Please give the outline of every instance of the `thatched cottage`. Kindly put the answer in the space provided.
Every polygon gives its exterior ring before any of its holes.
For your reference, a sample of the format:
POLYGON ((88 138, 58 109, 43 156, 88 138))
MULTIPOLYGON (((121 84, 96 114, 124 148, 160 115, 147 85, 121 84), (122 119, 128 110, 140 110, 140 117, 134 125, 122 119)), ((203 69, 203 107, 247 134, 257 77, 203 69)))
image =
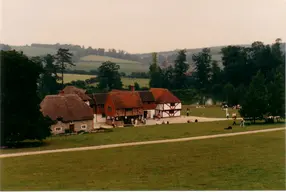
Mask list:
POLYGON ((65 94, 61 93, 58 95, 49 95, 44 98, 40 105, 41 106, 41 110, 44 116, 49 116, 52 120, 56 121, 56 124, 52 125, 51 130, 53 134, 58 134, 68 132, 78 132, 82 130, 89 132, 93 127, 93 110, 76 94, 65 94))

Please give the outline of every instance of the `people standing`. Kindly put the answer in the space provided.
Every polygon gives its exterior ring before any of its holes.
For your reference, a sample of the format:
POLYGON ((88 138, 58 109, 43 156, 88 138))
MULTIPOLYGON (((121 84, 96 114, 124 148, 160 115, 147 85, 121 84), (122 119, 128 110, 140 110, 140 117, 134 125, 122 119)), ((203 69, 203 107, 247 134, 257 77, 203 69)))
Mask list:
POLYGON ((245 127, 245 121, 243 117, 240 124, 240 127, 245 127))
POLYGON ((190 108, 187 108, 187 112, 186 113, 188 117, 190 112, 189 109, 190 108))
POLYGON ((237 116, 236 118, 236 113, 233 113, 232 115, 233 121, 233 125, 236 125, 236 120, 237 116))

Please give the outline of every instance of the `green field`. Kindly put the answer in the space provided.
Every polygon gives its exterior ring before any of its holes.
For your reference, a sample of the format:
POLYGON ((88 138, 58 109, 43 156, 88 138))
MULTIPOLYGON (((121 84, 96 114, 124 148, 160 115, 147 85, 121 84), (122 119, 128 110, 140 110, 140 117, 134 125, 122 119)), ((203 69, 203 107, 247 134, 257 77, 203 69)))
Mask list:
MULTIPOLYGON (((140 63, 136 61, 127 60, 109 57, 107 56, 89 55, 81 58, 79 62, 75 62, 76 66, 71 67, 70 69, 77 70, 83 70, 88 71, 97 69, 102 63, 106 61, 110 61, 114 62, 120 66, 120 72, 130 73, 135 72, 147 72, 149 69, 149 65, 145 65, 140 63)), ((25 46, 12 46, 12 49, 14 49, 17 51, 21 51, 28 56, 43 56, 49 54, 56 54, 57 50, 52 48, 37 47, 25 46)))
MULTIPOLYGON (((126 88, 130 85, 134 85, 135 81, 136 82, 141 86, 139 87, 149 87, 149 79, 138 78, 134 78, 122 77, 121 79, 124 86, 126 88)), ((90 75, 72 74, 64 74, 64 83, 68 83, 72 81, 81 80, 85 81, 84 80, 94 77, 97 77, 94 75, 90 75)), ((61 76, 61 74, 57 74, 60 76, 61 76)), ((96 85, 95 83, 94 85, 96 85)))
POLYGON ((45 140, 45 145, 40 147, 20 149, 4 149, 0 150, 1 153, 8 153, 28 151, 34 151, 52 149, 67 148, 89 146, 110 144, 130 142, 143 141, 157 140, 162 139, 169 139, 189 137, 195 136, 210 135, 226 133, 231 133, 247 131, 254 130, 266 129, 276 127, 283 127, 286 125, 283 123, 266 125, 260 124, 248 126, 244 128, 239 127, 239 125, 233 126, 233 130, 224 130, 225 127, 232 125, 232 121, 218 121, 216 122, 205 122, 185 124, 179 124, 159 125, 139 127, 129 128, 117 128, 113 129, 113 132, 101 133, 95 133, 79 135, 67 136, 54 136, 49 138, 45 140))
POLYGON ((126 60, 117 58, 114 58, 106 56, 90 55, 86 56, 85 56, 81 58, 81 61, 92 62, 102 62, 109 61, 117 63, 132 64, 140 64, 139 62, 135 61, 126 60))
MULTIPOLYGON (((182 111, 182 115, 186 115, 186 109, 189 108, 190 110, 190 116, 207 117, 221 118, 225 118, 226 116, 226 111, 221 109, 221 107, 216 106, 212 106, 204 108, 195 108, 195 106, 189 105, 183 105, 182 111)), ((240 117, 238 110, 229 108, 228 111, 230 115, 230 119, 232 114, 232 113, 236 113, 238 118, 239 117, 240 117)))
MULTIPOLYGON (((120 67, 120 72, 124 72, 129 74, 133 72, 146 72, 149 70, 149 66, 148 65, 133 63, 117 63, 120 67)), ((83 70, 87 71, 94 70, 101 66, 102 62, 102 61, 85 62, 81 61, 76 63, 76 66, 74 66, 70 69, 75 70, 83 70)))
POLYGON ((2 159, 2 179, 1 184, 2 190, 285 190, 285 131, 275 131, 277 132, 260 133, 248 135, 183 142, 117 148, 92 151, 69 152, 39 155, 8 158, 2 159))

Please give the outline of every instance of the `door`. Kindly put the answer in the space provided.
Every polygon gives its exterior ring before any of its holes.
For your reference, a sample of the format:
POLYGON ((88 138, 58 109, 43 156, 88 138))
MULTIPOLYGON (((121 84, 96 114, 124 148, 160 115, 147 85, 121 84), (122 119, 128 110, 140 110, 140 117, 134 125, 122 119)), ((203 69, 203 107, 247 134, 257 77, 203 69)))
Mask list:
POLYGON ((148 118, 147 117, 148 112, 146 111, 144 111, 144 118, 148 118))
POLYGON ((75 131, 74 128, 75 127, 74 124, 70 124, 69 127, 70 132, 73 133, 75 131))

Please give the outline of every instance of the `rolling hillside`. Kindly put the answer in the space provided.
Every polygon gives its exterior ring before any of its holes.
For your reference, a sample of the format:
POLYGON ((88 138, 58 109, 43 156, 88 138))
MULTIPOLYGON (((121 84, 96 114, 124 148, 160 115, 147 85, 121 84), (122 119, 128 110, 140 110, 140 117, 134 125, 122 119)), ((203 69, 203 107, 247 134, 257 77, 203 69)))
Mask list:
MULTIPOLYGON (((115 58, 110 57, 106 56, 90 55, 80 58, 79 62, 74 63, 77 65, 69 69, 78 70, 83 70, 88 71, 97 69, 103 62, 107 61, 111 61, 117 63, 120 67, 120 72, 130 73, 133 72, 144 72, 148 71, 148 65, 141 64, 140 62, 133 61, 115 58)), ((16 50, 17 51, 21 51, 28 56, 43 56, 47 54, 56 54, 57 50, 52 48, 39 47, 27 46, 11 46, 11 48, 16 50)))

